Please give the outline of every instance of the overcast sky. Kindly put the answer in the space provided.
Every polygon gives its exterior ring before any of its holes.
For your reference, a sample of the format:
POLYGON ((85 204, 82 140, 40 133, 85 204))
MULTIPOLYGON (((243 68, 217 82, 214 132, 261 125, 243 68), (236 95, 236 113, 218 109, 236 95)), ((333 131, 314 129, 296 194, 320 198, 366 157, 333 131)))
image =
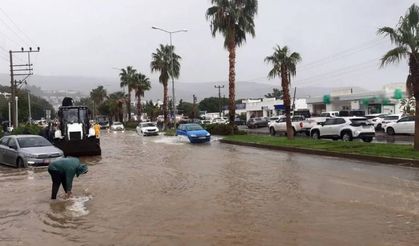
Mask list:
MULTIPOLYGON (((211 5, 209 0, 49 0, 2 0, 0 15, 0 73, 8 73, 8 50, 30 45, 41 47, 41 53, 33 55, 35 73, 41 75, 62 75, 96 77, 117 78, 118 72, 112 68, 131 65, 154 80, 158 79, 158 74, 151 74, 149 67, 151 56, 160 43, 166 43, 170 40, 167 34, 151 29, 151 25, 171 30, 188 28, 189 32, 176 34, 173 38, 177 53, 182 57, 180 82, 219 82, 227 81, 228 75, 227 52, 224 48, 222 38, 212 38, 205 14, 206 9, 211 5)), ((304 61, 297 67, 296 86, 358 86, 373 89, 388 83, 405 81, 408 69, 405 62, 379 69, 378 58, 391 48, 389 41, 376 35, 377 28, 386 25, 394 27, 400 17, 415 0, 260 0, 258 14, 256 20, 256 38, 249 37, 245 45, 237 50, 237 80, 279 84, 279 81, 267 81, 266 76, 270 67, 263 62, 265 57, 272 54, 274 45, 288 45, 292 50, 300 53, 304 61)))

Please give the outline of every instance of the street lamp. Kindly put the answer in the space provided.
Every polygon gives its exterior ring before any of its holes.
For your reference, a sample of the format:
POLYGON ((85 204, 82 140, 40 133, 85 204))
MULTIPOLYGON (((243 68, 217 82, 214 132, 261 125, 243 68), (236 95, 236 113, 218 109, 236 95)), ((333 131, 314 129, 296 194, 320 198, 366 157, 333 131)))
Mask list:
POLYGON ((174 77, 174 73, 173 54, 173 48, 174 48, 172 44, 172 34, 178 33, 181 32, 188 32, 188 30, 184 29, 177 30, 175 31, 169 31, 158 27, 152 26, 152 29, 161 31, 169 34, 170 40, 170 46, 172 47, 171 52, 171 70, 172 88, 172 103, 173 107, 174 123, 174 127, 176 127, 176 115, 177 113, 175 101, 175 96, 174 77))

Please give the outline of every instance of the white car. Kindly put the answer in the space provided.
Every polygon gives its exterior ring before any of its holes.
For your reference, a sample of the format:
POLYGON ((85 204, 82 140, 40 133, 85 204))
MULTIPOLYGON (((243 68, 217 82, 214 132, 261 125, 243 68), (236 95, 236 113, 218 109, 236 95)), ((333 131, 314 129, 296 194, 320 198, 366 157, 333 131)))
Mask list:
POLYGON ((388 135, 404 134, 408 134, 413 135, 415 132, 415 117, 413 116, 406 116, 395 122, 393 122, 386 124, 385 131, 388 135))
POLYGON ((124 125, 120 122, 113 122, 113 123, 110 128, 113 131, 123 131, 125 130, 124 125))
POLYGON ((374 114, 372 115, 368 115, 365 117, 369 118, 369 122, 373 124, 376 130, 381 130, 382 128, 382 123, 384 119, 388 114, 374 114))
POLYGON ((141 122, 143 123, 139 123, 139 124, 136 128, 137 133, 141 135, 148 136, 154 135, 155 136, 159 134, 159 129, 158 129, 156 124, 152 122, 141 122))
MULTIPOLYGON (((286 116, 282 117, 273 123, 269 125, 269 129, 270 133, 272 136, 276 135, 276 133, 285 133, 287 132, 286 121, 286 116)), ((303 129, 304 116, 294 116, 291 118, 291 122, 293 129, 294 135, 297 133, 305 131, 303 129)))
POLYGON ((371 142, 375 134, 375 130, 373 125, 370 125, 365 117, 337 117, 333 118, 328 118, 325 122, 313 127, 310 132, 313 139, 327 138, 335 140, 341 139, 344 141, 351 141, 354 139, 361 139, 365 142, 371 142))
POLYGON ((402 118, 404 116, 401 114, 391 114, 393 115, 388 115, 384 117, 381 123, 381 128, 385 130, 387 126, 387 124, 396 122, 402 118))
POLYGON ((228 119, 226 117, 222 117, 220 118, 215 118, 212 120, 212 124, 228 124, 228 119))
POLYGON ((327 111, 329 112, 324 112, 320 114, 320 117, 338 117, 339 115, 339 111, 327 111))

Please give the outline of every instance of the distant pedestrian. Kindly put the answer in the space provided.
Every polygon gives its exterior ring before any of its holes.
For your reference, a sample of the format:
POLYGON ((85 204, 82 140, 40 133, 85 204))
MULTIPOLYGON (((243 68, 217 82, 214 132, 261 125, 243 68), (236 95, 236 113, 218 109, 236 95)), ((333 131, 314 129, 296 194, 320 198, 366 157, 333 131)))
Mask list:
POLYGON ((66 198, 71 197, 72 193, 72 185, 74 176, 80 177, 79 175, 87 173, 88 169, 87 165, 80 163, 80 160, 78 158, 70 157, 60 158, 50 163, 48 167, 48 171, 51 177, 52 181, 52 186, 51 199, 56 199, 59 188, 61 183, 66 194, 66 198))

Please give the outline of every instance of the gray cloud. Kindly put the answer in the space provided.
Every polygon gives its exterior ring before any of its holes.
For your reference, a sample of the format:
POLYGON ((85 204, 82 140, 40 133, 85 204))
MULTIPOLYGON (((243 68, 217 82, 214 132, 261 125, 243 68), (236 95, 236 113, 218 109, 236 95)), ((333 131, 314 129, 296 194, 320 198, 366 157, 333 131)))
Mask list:
MULTIPOLYGON (((116 84, 118 72, 111 68, 132 65, 155 80, 159 77, 150 73, 149 65, 151 54, 160 43, 168 43, 168 35, 150 29, 154 25, 169 29, 187 28, 190 32, 177 34, 173 39, 178 53, 183 57, 180 82, 226 82, 228 73, 227 54, 223 47, 222 38, 212 38, 205 16, 206 9, 211 5, 208 0, 155 0, 151 1, 139 0, 74 0, 70 1, 56 0, 3 0, 1 7, 14 21, 42 50, 40 54, 34 56, 35 72, 42 75, 64 75, 114 78, 116 84)), ((356 85, 372 89, 387 83, 404 81, 407 74, 406 62, 379 70, 377 58, 382 56, 391 46, 388 40, 377 37, 376 32, 377 28, 384 25, 394 26, 400 17, 413 2, 406 0, 320 0, 316 1, 306 0, 289 1, 281 0, 259 0, 260 9, 256 21, 256 39, 249 38, 247 44, 238 49, 237 66, 237 81, 252 81, 279 85, 279 81, 269 81, 265 78, 269 68, 263 61, 264 57, 271 54, 274 44, 287 45, 302 55, 303 61, 297 71, 295 86, 341 86, 356 85)), ((33 43, 24 37, 20 39, 0 21, 0 46, 6 50, 19 48, 33 43)), ((0 73, 8 73, 8 62, 4 59, 0 59, 0 73)), ((0 18, 7 23, 7 17, 0 13, 0 18)), ((0 56, 8 56, 4 50, 0 50, 0 56)))

